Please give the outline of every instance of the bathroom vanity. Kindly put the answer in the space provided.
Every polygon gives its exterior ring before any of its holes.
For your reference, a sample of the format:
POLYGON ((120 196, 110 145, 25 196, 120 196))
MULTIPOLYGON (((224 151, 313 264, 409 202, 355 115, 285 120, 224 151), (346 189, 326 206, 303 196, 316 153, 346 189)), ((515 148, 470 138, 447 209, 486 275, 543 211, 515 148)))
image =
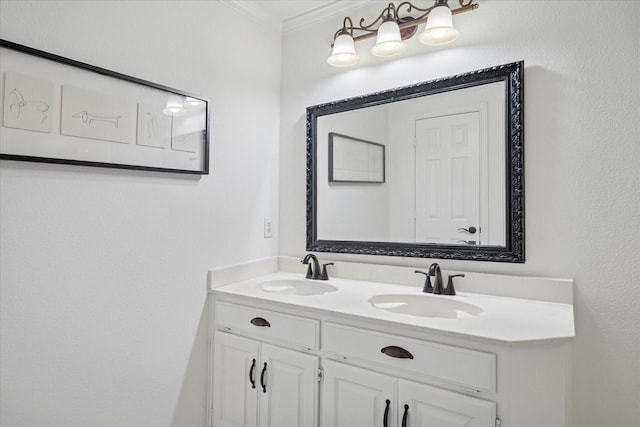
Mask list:
POLYGON ((372 266, 336 262, 334 270, 345 275, 324 281, 306 279, 300 261, 283 257, 210 272, 211 312, 211 363, 209 425, 217 427, 244 426, 299 427, 394 427, 443 426, 491 427, 496 426, 570 426, 568 407, 570 387, 568 359, 574 329, 571 296, 572 281, 470 274, 456 284, 459 291, 455 296, 423 294, 420 278, 410 267, 375 267, 378 281, 347 278, 370 275, 372 266), (512 282, 512 295, 501 296, 506 282, 512 282))

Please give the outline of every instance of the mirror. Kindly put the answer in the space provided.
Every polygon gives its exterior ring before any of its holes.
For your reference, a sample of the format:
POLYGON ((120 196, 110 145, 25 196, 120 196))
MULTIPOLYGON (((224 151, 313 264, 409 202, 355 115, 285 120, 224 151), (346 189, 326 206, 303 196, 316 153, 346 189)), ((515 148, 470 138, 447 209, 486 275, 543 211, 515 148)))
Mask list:
POLYGON ((523 83, 524 63, 520 61, 481 70, 307 108, 307 251, 509 262, 524 262, 523 114, 523 83))

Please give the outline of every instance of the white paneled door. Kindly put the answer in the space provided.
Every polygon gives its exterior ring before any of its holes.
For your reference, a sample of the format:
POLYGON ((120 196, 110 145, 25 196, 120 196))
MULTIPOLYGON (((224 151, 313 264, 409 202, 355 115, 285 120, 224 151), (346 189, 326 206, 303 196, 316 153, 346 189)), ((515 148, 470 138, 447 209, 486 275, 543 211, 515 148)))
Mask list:
POLYGON ((315 356, 267 344, 262 344, 261 356, 264 373, 259 381, 265 386, 261 391, 260 406, 260 427, 293 427, 306 426, 313 427, 317 425, 316 401, 317 401, 319 358, 315 356))
POLYGON ((396 378, 368 370, 327 360, 324 363, 323 406, 323 427, 396 427, 396 378))
POLYGON ((402 406, 399 416, 399 425, 406 427, 436 426, 441 427, 494 427, 496 420, 496 403, 491 401, 471 397, 426 385, 400 379, 399 384, 399 400, 402 406))
POLYGON ((257 427, 258 382, 256 377, 260 373, 258 362, 259 342, 225 333, 215 332, 214 362, 214 387, 213 400, 214 414, 213 425, 217 427, 257 427))

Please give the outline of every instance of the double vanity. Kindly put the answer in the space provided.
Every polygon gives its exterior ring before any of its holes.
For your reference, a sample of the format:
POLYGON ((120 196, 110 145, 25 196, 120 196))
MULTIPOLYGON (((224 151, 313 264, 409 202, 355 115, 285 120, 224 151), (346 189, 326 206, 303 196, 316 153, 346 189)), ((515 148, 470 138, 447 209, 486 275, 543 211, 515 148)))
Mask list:
POLYGON ((305 266, 296 258, 280 257, 210 271, 211 312, 211 363, 209 425, 214 427, 249 426, 294 427, 338 427, 497 426, 569 426, 569 351, 574 332, 571 280, 531 278, 470 273, 456 279, 456 296, 423 293, 424 276, 415 274, 414 268, 335 262, 326 281, 305 279, 305 266))
MULTIPOLYGON (((434 272, 405 267, 339 262, 321 264, 310 254, 301 259, 281 257, 210 271, 211 347, 209 426, 218 427, 564 427, 570 426, 570 354, 574 333, 572 281, 450 271, 437 267, 432 292, 424 280, 434 272)), ((519 61, 440 79, 307 107, 306 251, 320 253, 396 256, 426 259, 524 263, 524 61, 519 61)))

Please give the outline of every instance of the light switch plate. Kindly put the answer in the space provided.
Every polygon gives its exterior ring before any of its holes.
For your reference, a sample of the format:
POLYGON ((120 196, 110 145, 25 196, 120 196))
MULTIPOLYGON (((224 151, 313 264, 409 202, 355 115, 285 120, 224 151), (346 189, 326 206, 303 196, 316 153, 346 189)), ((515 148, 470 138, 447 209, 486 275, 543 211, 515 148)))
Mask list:
POLYGON ((273 238, 272 222, 271 218, 264 218, 264 238, 273 238))

